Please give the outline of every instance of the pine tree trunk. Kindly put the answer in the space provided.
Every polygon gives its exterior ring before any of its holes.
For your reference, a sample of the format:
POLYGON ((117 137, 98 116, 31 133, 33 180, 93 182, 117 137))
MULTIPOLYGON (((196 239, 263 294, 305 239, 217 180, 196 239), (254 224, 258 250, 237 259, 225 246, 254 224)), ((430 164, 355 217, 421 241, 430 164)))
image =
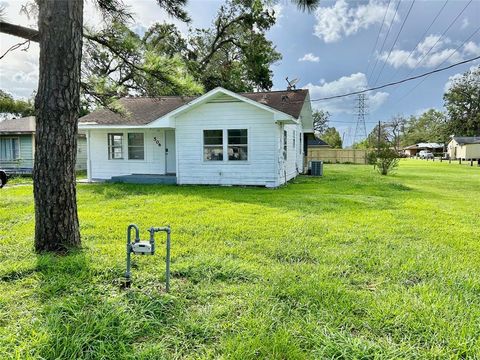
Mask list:
POLYGON ((35 102, 36 114, 35 159, 33 175, 34 185, 35 213, 35 248, 37 252, 48 251, 63 252, 80 245, 80 235, 77 215, 75 173, 77 138, 77 128, 79 109, 80 72, 82 48, 83 0, 39 0, 39 31, 40 55, 39 84, 35 102))

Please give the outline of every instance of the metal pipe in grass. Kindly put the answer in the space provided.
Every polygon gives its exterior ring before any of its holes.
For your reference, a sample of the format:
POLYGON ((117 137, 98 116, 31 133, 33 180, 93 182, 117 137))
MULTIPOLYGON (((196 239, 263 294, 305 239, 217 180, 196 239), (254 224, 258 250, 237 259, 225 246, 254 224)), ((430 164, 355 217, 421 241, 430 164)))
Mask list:
POLYGON ((132 249, 131 234, 131 230, 135 228, 135 242, 139 242, 140 241, 139 234, 139 227, 134 224, 130 224, 127 229, 127 243, 126 248, 127 256, 126 260, 127 264, 125 276, 126 280, 125 286, 130 288, 131 282, 131 257, 132 249))
POLYGON ((130 287, 131 283, 131 254, 148 255, 154 255, 155 251, 155 232, 165 232, 167 236, 166 243, 166 292, 169 292, 170 286, 170 259, 171 237, 171 230, 169 226, 165 227, 152 227, 148 230, 150 234, 150 238, 149 242, 143 241, 145 242, 140 241, 139 234, 139 228, 134 224, 130 224, 127 229, 127 249, 126 247, 127 254, 126 261, 127 263, 125 275, 126 280, 125 287, 130 287), (131 237, 131 233, 132 229, 135 229, 135 240, 132 244, 131 237))

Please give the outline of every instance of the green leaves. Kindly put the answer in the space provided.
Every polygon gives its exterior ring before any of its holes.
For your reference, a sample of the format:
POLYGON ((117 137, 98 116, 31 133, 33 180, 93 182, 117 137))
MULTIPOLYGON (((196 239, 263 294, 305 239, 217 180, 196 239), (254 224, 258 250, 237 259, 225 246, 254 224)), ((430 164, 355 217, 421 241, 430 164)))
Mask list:
POLYGON ((473 136, 480 135, 480 65, 466 72, 460 77, 454 80, 448 91, 444 95, 445 106, 449 116, 449 121, 447 126, 450 133, 459 136, 473 136))
POLYGON ((6 113, 11 114, 22 117, 27 116, 34 115, 34 109, 32 100, 24 101, 26 100, 16 100, 8 93, 0 89, 0 113, 6 113))

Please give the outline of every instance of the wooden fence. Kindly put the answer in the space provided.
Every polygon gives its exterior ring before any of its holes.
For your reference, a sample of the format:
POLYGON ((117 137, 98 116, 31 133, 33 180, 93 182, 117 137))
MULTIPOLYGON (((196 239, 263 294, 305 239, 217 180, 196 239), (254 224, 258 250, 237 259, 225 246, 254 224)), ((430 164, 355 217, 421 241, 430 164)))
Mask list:
POLYGON ((363 164, 367 164, 367 151, 358 149, 353 150, 345 149, 335 149, 313 148, 309 148, 306 158, 307 164, 313 160, 320 160, 329 163, 344 163, 363 164))

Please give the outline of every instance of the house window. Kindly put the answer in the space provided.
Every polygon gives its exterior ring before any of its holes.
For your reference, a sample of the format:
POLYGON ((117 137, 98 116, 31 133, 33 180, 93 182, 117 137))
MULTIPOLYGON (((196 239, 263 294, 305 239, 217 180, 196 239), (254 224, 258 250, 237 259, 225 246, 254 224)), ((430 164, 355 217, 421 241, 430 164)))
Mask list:
POLYGON ((15 160, 19 159, 20 156, 19 151, 19 138, 3 138, 5 139, 0 139, 0 159, 5 160, 15 160))
POLYGON ((142 133, 128 133, 128 159, 131 160, 144 160, 144 134, 142 133))
POLYGON ((233 129, 228 131, 228 160, 234 160, 232 161, 241 160, 245 161, 248 160, 248 136, 247 129, 233 129))
POLYGON ((121 133, 109 133, 108 136, 109 158, 110 160, 123 159, 123 134, 121 133))
POLYGON ((288 148, 287 137, 287 132, 288 131, 284 130, 283 135, 283 154, 284 160, 287 160, 287 152, 288 148))
POLYGON ((204 161, 223 161, 223 130, 203 130, 204 142, 204 161))
POLYGON ((302 151, 302 134, 303 133, 299 132, 299 142, 298 140, 299 148, 299 152, 301 155, 302 151))

